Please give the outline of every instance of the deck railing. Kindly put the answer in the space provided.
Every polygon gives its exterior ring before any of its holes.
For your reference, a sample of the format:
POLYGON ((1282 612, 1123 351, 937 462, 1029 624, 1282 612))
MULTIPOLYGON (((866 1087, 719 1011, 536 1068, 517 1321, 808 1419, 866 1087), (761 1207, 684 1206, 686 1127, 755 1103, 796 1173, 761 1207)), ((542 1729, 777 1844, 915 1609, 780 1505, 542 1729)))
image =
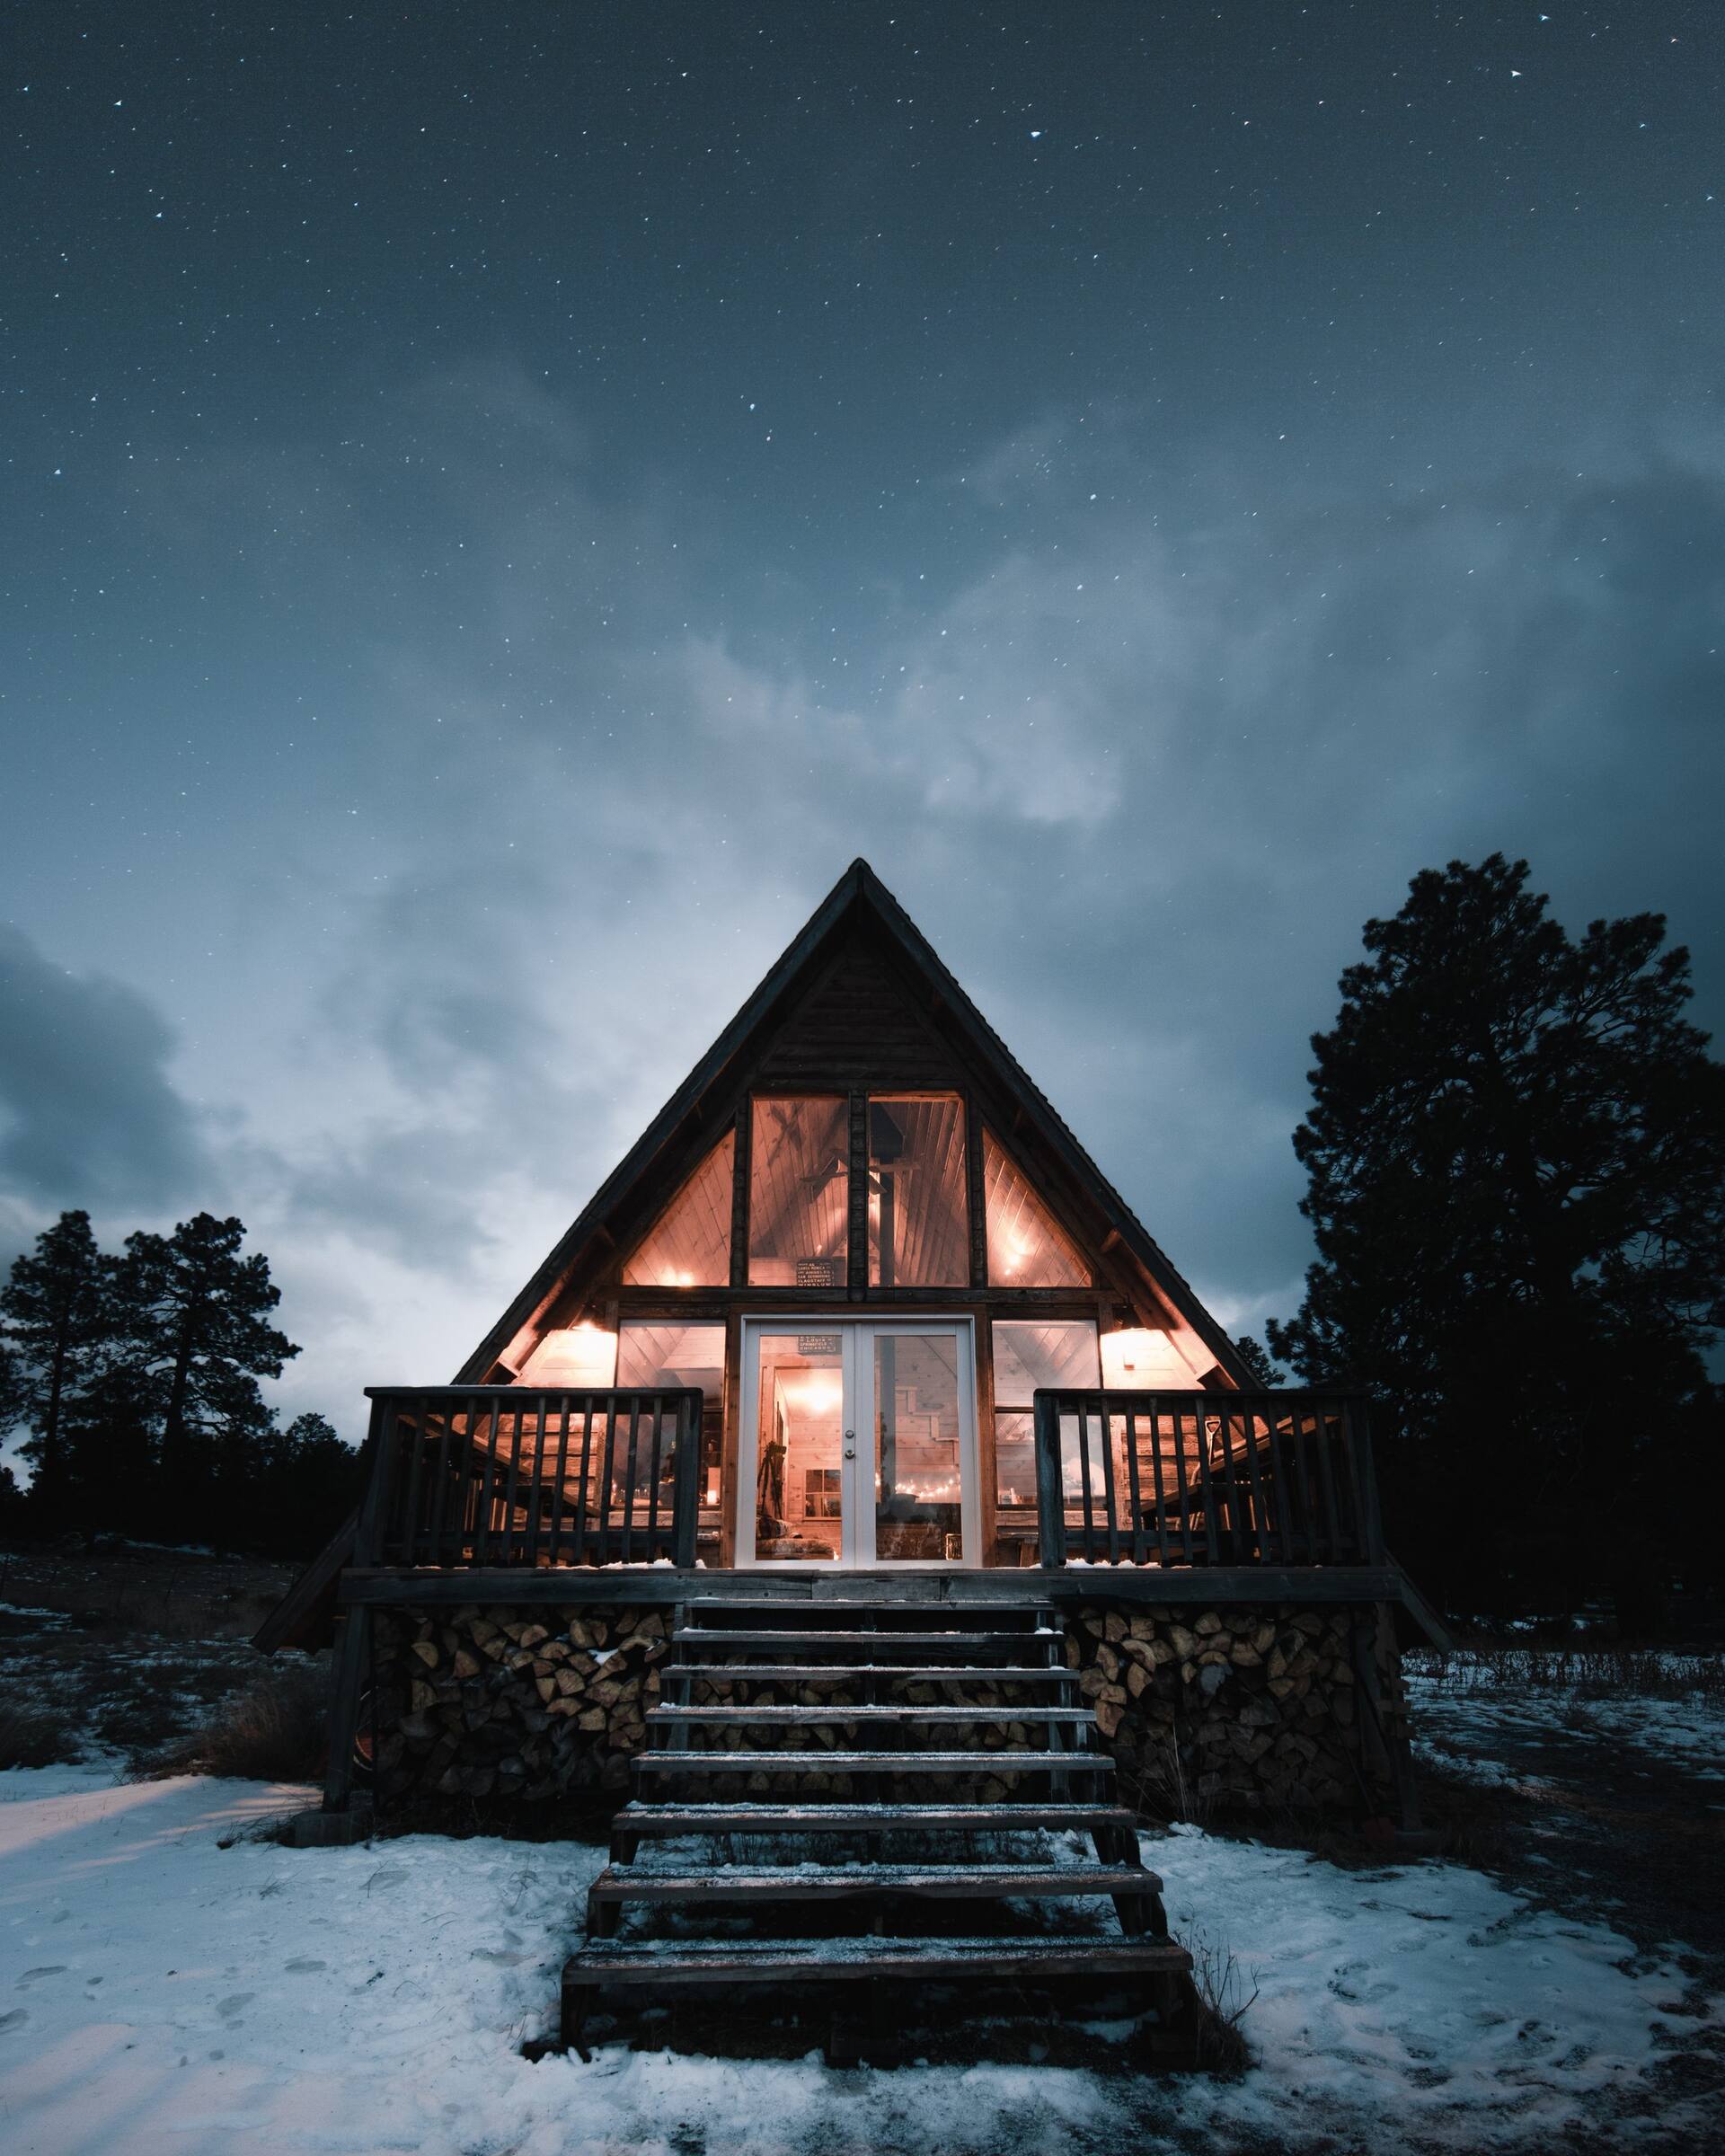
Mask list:
POLYGON ((1033 1395, 1040 1563, 1056 1568, 1072 1561, 1159 1567, 1373 1565, 1384 1562, 1365 1398, 1357 1394, 1305 1391, 1221 1393, 1057 1390, 1033 1395))
POLYGON ((381 1567, 539 1567, 695 1562, 703 1394, 693 1389, 541 1390, 518 1386, 454 1386, 437 1389, 372 1388, 372 1471, 360 1518, 356 1564, 381 1567))

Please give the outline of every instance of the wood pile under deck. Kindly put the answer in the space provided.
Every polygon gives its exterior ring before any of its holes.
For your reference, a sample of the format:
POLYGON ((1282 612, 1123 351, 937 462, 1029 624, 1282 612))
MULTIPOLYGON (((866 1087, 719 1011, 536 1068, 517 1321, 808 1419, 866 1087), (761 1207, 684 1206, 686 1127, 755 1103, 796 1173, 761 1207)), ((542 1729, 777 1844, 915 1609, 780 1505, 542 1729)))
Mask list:
POLYGON ((1133 1815, 1110 1798, 1113 1767, 1064 1659, 1064 1636, 1047 1612, 1031 1605, 742 1604, 694 1602, 681 1613, 642 1750, 634 1760, 635 1794, 613 1821, 611 1862, 589 1889, 587 1940, 563 1970, 562 2037, 577 2049, 597 1999, 720 1995, 735 1987, 974 1983, 1124 1982, 1156 2010, 1153 2050, 1190 2047, 1190 1956, 1168 1936, 1158 1878, 1143 1866, 1133 1815))

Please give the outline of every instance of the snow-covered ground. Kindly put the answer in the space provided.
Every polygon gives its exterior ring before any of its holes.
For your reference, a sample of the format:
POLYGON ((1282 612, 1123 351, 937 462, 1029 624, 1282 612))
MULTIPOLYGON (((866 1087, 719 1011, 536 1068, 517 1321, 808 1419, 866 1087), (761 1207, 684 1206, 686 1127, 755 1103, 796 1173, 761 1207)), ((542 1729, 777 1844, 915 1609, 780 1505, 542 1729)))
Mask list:
POLYGON ((553 2028, 559 1965, 579 1931, 583 1890, 603 1854, 588 1845, 409 1837, 345 1851, 296 1851, 245 1835, 307 1796, 288 1787, 190 1779, 119 1785, 91 1768, 0 1774, 0 2143, 18 2156, 216 2156, 418 2151, 425 2156, 717 2155, 719 2152, 984 2152, 1551 2147, 1570 2129, 1628 2117, 1650 2067, 1696 2023, 1668 2012, 1684 1986, 1667 1953, 1641 1957, 1611 1929, 1541 1911, 1473 1871, 1448 1863, 1346 1871, 1305 1854, 1181 1831, 1146 1839, 1146 1859, 1164 1875, 1174 1929, 1201 1950, 1234 1956, 1256 1999, 1245 2024, 1258 2063, 1236 2083, 1024 2066, 833 2071, 818 2061, 736 2063, 616 2048, 529 2063, 519 2046, 553 2028))
POLYGON ((1715 1658, 1669 1655, 1659 1657, 1660 1692, 1611 1690, 1581 1680, 1572 1683, 1526 1682, 1512 1662, 1506 1672, 1493 1657, 1461 1654, 1445 1657, 1411 1657, 1405 1678, 1416 1733, 1416 1753, 1429 1763, 1485 1784, 1519 1780, 1501 1762, 1502 1752, 1565 1735, 1603 1739, 1639 1754, 1649 1770, 1669 1764, 1720 1786, 1719 1795, 1725 1799, 1725 1694, 1714 1687, 1715 1658))

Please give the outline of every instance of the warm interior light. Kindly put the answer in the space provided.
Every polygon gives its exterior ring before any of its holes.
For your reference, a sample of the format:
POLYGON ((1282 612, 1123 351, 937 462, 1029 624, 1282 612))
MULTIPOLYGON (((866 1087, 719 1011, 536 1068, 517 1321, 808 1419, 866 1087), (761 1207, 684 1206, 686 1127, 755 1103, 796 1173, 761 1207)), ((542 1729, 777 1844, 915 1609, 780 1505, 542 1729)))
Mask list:
POLYGON ((552 1330, 544 1335, 521 1374, 521 1382, 538 1386, 565 1386, 574 1389, 610 1390, 615 1385, 618 1346, 617 1334, 585 1319, 573 1327, 552 1330))
POLYGON ((841 1375, 812 1373, 796 1377, 782 1377, 780 1382, 782 1395, 789 1405, 800 1411, 818 1415, 837 1413, 843 1403, 843 1387, 841 1375))
POLYGON ((1189 1389, 1191 1377, 1168 1333, 1140 1327, 1130 1327, 1103 1333, 1100 1342, 1103 1387, 1121 1390, 1189 1389))

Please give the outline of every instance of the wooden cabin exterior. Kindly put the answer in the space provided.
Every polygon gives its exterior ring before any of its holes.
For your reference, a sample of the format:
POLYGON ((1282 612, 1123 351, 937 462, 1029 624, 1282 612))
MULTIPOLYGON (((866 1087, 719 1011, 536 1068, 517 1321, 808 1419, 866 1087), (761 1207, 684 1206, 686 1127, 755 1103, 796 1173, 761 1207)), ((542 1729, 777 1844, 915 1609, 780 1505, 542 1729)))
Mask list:
POLYGON ((1391 1617, 1398 1602, 1432 1621, 1382 1542, 1366 1401, 1348 1393, 1260 1390, 1231 1342, 867 866, 857 861, 449 1383, 375 1387, 363 1504, 263 1628, 261 1647, 334 1645, 332 1745, 323 1808, 299 1822, 304 1841, 355 1840, 380 1816, 414 1823, 629 1789, 563 1980, 563 2037, 579 2048, 594 2004, 751 1986, 880 1996, 882 1978, 960 1987, 976 2012, 986 1989, 1141 1984, 1152 2047, 1190 2060, 1200 2007, 1135 1830, 1140 1812, 1321 1806, 1415 1819, 1391 1617))
POLYGON ((854 864, 628 1155, 447 1384, 375 1387, 364 1506, 260 1633, 260 1646, 336 1644, 336 1730, 325 1810, 348 1811, 358 1758, 381 1806, 443 1795, 549 1797, 587 1782, 620 1787, 650 1736, 672 1635, 694 1611, 898 1610, 1050 1612, 1089 1714, 1121 1770, 1154 1789, 1161 1760, 1219 1799, 1310 1801, 1388 1811, 1409 1801, 1389 1613, 1419 1601, 1383 1547, 1366 1401, 1345 1394, 1260 1390, 1228 1338, 864 862, 854 864))

